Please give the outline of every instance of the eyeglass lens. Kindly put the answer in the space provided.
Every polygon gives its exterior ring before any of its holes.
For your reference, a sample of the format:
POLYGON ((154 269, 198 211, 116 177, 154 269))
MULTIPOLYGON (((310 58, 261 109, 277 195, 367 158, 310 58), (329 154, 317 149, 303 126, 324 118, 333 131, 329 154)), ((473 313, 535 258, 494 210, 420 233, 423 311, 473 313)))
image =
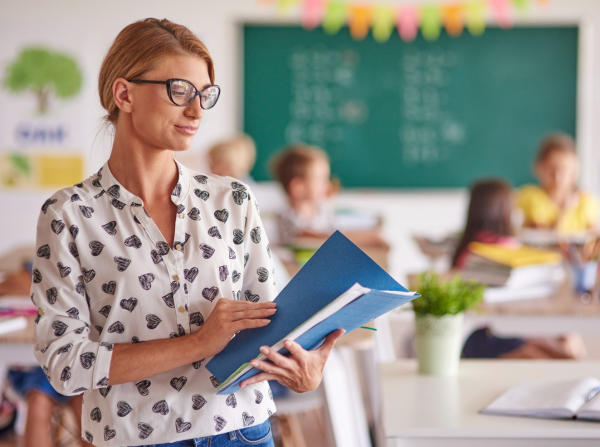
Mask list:
MULTIPOLYGON (((196 88, 188 82, 183 80, 176 80, 171 83, 171 96, 173 100, 177 105, 184 106, 188 105, 195 97, 196 93, 196 88)), ((210 86, 199 92, 202 109, 211 109, 216 103, 219 96, 219 88, 216 86, 210 86)))

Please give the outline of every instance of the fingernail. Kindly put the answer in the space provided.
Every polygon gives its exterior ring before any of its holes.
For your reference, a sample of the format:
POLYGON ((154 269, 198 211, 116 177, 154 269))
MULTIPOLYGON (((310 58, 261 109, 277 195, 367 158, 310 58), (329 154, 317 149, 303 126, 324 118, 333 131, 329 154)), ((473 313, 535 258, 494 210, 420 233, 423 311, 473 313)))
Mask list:
POLYGON ((243 388, 247 385, 244 384, 240 384, 240 388, 243 388))
POLYGON ((292 346, 292 342, 289 340, 288 340, 284 342, 284 346, 287 348, 288 348, 292 346))
POLYGON ((264 354, 264 355, 268 355, 269 354, 269 350, 268 348, 263 346, 263 347, 260 348, 260 352, 264 354))
POLYGON ((251 361, 250 364, 254 367, 258 367, 259 363, 256 361, 251 361))

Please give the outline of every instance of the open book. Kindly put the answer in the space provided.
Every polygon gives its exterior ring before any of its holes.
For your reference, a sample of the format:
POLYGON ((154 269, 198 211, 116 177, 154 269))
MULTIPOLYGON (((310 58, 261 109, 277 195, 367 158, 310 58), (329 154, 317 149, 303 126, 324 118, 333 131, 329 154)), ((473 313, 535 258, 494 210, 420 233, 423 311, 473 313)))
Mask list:
POLYGON ((268 326, 242 331, 231 340, 224 350, 211 359, 205 366, 220 383, 217 390, 220 395, 237 391, 241 381, 261 372, 249 364, 251 359, 264 357, 259 350, 261 346, 269 346, 285 355, 290 354, 283 346, 284 340, 294 340, 307 350, 318 348, 329 333, 341 328, 349 332, 393 309, 414 299, 419 295, 404 288, 392 278, 363 252, 339 232, 335 232, 317 251, 276 298, 277 310, 268 326))
POLYGON ((490 414, 520 416, 559 419, 580 419, 600 421, 600 395, 596 396, 600 389, 600 380, 593 378, 586 378, 573 380, 556 382, 526 382, 511 388, 482 410, 482 414, 490 414))

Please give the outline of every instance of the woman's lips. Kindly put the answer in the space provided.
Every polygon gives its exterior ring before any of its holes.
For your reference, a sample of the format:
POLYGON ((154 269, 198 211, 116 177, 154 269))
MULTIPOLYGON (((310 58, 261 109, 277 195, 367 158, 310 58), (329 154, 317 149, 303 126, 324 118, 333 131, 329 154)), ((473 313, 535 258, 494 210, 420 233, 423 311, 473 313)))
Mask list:
POLYGON ((198 129, 198 127, 192 126, 183 126, 175 125, 175 127, 184 133, 188 135, 195 135, 198 129))

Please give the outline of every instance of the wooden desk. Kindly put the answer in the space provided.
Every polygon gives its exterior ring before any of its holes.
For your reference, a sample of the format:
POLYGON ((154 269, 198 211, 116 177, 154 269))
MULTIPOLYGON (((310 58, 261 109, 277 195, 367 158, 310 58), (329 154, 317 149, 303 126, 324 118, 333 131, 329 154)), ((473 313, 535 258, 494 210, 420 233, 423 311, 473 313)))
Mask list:
POLYGON ((479 415, 478 411, 511 386, 526 380, 558 380, 600 375, 600 362, 495 360, 481 361, 472 360, 462 361, 458 376, 453 378, 420 376, 416 373, 418 364, 413 359, 390 363, 380 364, 380 385, 382 400, 382 430, 388 447, 473 447, 528 446, 561 447, 598 446, 600 442, 600 423, 565 420, 553 420, 486 415, 479 415))

